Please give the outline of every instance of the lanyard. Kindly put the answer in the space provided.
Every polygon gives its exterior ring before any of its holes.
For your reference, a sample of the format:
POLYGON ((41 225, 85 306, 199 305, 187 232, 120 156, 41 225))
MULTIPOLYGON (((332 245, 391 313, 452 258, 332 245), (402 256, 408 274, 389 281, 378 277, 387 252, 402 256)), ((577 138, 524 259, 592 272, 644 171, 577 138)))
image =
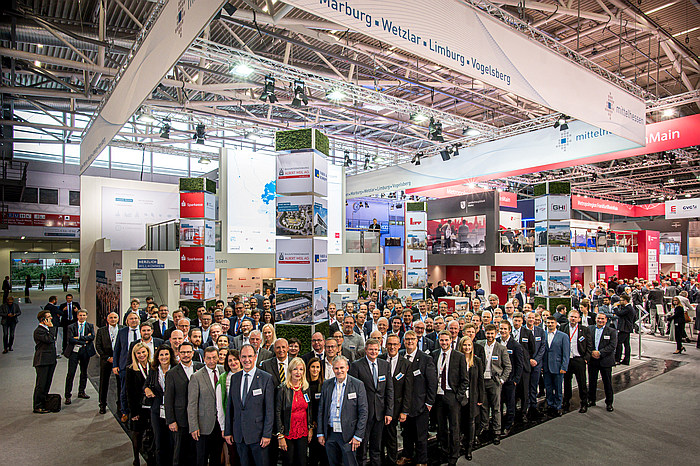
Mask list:
POLYGON ((148 368, 147 366, 146 370, 145 372, 141 364, 138 364, 139 369, 145 380, 146 378, 147 380, 148 368))
POLYGON ((575 335, 578 330, 578 323, 575 328, 572 330, 574 330, 570 335, 570 343, 573 342, 574 335, 575 335))

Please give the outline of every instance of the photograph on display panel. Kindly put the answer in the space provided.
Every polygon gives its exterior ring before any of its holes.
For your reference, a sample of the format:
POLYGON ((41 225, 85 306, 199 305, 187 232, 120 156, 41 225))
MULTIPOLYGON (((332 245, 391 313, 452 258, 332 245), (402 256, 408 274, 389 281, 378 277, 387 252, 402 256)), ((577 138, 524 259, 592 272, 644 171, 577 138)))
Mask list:
POLYGON ((428 221, 428 247, 431 254, 483 254, 486 250, 486 215, 454 218, 428 221))

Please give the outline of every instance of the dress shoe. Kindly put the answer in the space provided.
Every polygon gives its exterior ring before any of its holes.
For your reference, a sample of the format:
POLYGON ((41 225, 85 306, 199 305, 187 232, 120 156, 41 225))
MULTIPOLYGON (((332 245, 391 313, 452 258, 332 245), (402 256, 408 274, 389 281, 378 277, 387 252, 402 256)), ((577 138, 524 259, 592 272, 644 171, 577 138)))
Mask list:
POLYGON ((501 435, 501 437, 505 437, 509 436, 512 430, 512 428, 508 428, 504 429, 501 435))
POLYGON ((498 445, 500 444, 500 440, 501 438, 500 434, 495 434, 494 436, 493 443, 494 445, 498 445))
POLYGON ((11 347, 10 346, 9 351, 13 351, 13 348, 11 347))
POLYGON ((65 404, 66 405, 70 405, 72 402, 70 397, 66 397, 64 402, 65 404))
POLYGON ((90 396, 85 393, 79 393, 78 396, 78 398, 85 399, 90 399, 90 396))
POLYGON ((8 349, 4 349, 3 351, 3 355, 4 354, 8 353, 9 350, 8 349))
POLYGON ((467 461, 471 461, 472 459, 472 453, 470 452, 465 455, 465 457, 467 461))
POLYGON ((611 405, 606 405, 606 411, 611 412, 615 411, 614 410, 613 406, 611 405))
POLYGON ((579 413, 586 413, 588 408, 587 407, 585 404, 581 406, 579 410, 579 413))
POLYGON ((100 407, 99 410, 99 414, 106 414, 106 408, 104 407, 100 407))
POLYGON ((588 407, 592 407, 596 406, 596 402, 595 401, 591 401, 588 403, 588 407))
POLYGON ((50 411, 46 409, 40 408, 39 409, 35 409, 34 408, 33 413, 38 414, 45 414, 50 413, 50 411))
POLYGON ((560 409, 556 410, 555 411, 555 416, 558 417, 562 417, 565 412, 564 410, 560 409))

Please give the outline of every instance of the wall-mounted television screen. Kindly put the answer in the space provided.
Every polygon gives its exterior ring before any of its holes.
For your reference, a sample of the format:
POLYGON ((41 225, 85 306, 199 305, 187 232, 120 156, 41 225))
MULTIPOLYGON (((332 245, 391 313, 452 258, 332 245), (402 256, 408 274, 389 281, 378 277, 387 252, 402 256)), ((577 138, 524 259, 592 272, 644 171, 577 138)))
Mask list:
POLYGON ((502 286, 512 286, 520 284, 524 279, 524 272, 520 271, 503 271, 502 274, 502 286))

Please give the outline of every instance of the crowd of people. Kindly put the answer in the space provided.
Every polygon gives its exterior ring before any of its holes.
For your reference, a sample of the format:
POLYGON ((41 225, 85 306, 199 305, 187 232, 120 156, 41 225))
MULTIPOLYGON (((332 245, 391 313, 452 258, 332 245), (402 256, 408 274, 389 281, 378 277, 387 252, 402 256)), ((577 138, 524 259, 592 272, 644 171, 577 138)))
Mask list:
MULTIPOLYGON (((341 309, 329 303, 329 334, 316 333, 311 336, 311 352, 301 353, 302 342, 275 336, 273 295, 219 301, 211 308, 196 308, 196 317, 190 321, 188 308, 170 309, 149 301, 144 309, 135 298, 120 325, 117 313, 108 314, 106 325, 96 330, 87 320, 89 313, 68 295, 59 307, 55 295, 38 317, 34 363, 37 374, 33 412, 50 413, 47 396, 59 352, 69 361, 63 404, 71 404, 75 374, 80 370, 78 398, 86 398, 87 367, 92 355, 100 358, 99 411, 106 414, 110 379, 116 379, 118 417, 130 429, 135 464, 180 464, 283 465, 428 464, 428 431, 436 433, 440 463, 455 464, 462 454, 470 461, 475 447, 489 441, 497 444, 518 425, 561 415, 572 408, 574 376, 578 387, 578 412, 585 413, 595 405, 598 382, 602 378, 605 410, 613 411, 612 368, 630 363, 630 334, 638 330, 635 306, 650 310, 676 290, 666 314, 683 352, 687 311, 700 297, 694 277, 675 282, 665 277, 660 282, 614 280, 592 284, 586 293, 577 283, 572 292, 572 308, 561 305, 552 313, 541 305, 535 306, 525 283, 515 287, 503 305, 496 294, 486 294, 482 288, 440 282, 430 287, 427 300, 398 299, 392 290, 370 292, 369 300, 358 305, 349 301, 341 309), (452 313, 439 297, 457 292, 471 297, 468 309, 452 313), (63 334, 63 345, 57 346, 59 327, 63 334), (404 443, 399 451, 399 433, 404 443)), ((651 331, 662 329, 659 307, 648 323, 651 331)))

